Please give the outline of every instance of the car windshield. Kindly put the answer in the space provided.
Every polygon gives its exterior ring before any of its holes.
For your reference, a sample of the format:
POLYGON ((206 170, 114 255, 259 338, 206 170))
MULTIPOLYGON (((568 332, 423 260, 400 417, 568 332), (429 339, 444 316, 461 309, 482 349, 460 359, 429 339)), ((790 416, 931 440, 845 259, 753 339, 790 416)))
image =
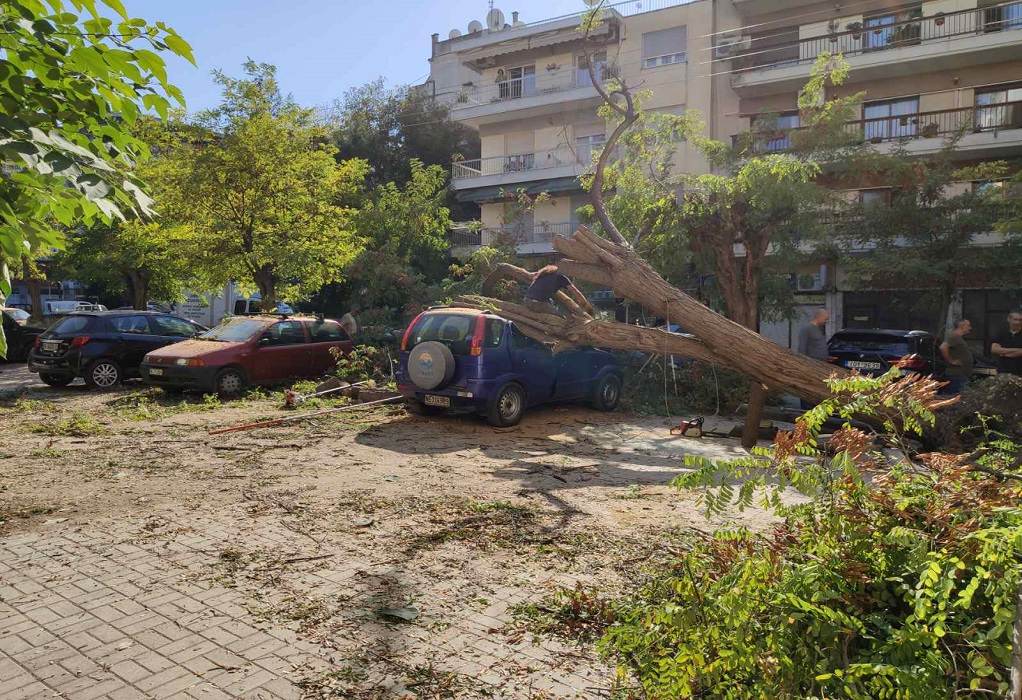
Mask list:
POLYGON ((93 317, 87 316, 69 315, 55 323, 45 334, 48 337, 56 334, 63 335, 79 333, 85 330, 89 327, 93 317))
POLYGON ((252 319, 236 318, 227 321, 216 327, 199 335, 198 339, 227 342, 242 342, 247 341, 263 331, 266 325, 263 321, 252 319))
POLYGON ((908 340, 889 335, 870 333, 850 333, 848 334, 837 334, 830 340, 829 347, 830 352, 870 352, 890 356, 900 357, 912 353, 908 340))
POLYGON ((7 315, 15 321, 20 323, 26 321, 30 318, 30 314, 23 309, 11 308, 9 309, 5 309, 3 313, 7 315))
POLYGON ((411 347, 427 341, 438 341, 448 346, 454 354, 468 354, 469 342, 473 334, 476 316, 466 314, 429 314, 421 317, 413 329, 409 339, 411 347))

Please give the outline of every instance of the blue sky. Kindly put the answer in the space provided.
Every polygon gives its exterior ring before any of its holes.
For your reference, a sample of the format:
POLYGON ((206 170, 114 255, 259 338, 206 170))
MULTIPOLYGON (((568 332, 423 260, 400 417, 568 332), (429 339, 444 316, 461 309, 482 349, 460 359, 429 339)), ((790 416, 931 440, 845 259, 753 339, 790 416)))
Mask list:
MULTIPOLYGON (((220 95, 209 74, 216 67, 236 76, 246 58, 277 65, 284 92, 291 92, 300 103, 309 106, 327 106, 349 89, 383 76, 391 85, 420 82, 429 73, 430 35, 437 31, 444 39, 454 26, 464 32, 470 19, 486 20, 487 0, 384 0, 124 0, 129 12, 152 21, 163 20, 175 28, 193 47, 199 68, 177 59, 168 60, 172 80, 184 90, 190 112, 214 105, 220 95)), ((499 0, 495 3, 510 20, 511 10, 519 10, 522 21, 534 21, 584 9, 583 0, 499 0)))

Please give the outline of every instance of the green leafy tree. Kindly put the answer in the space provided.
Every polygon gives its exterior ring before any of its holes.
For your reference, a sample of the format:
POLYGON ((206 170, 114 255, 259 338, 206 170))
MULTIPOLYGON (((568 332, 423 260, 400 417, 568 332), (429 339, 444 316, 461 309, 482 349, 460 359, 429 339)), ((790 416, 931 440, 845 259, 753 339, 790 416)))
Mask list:
POLYGON ((258 290, 266 307, 272 309, 281 298, 300 299, 339 279, 343 270, 361 251, 355 223, 369 164, 356 158, 339 162, 312 110, 301 108, 280 94, 274 67, 249 61, 245 66, 246 78, 239 80, 215 74, 224 91, 222 105, 199 116, 196 125, 208 132, 203 142, 175 149, 163 203, 168 218, 192 229, 197 253, 193 262, 200 275, 211 283, 233 280, 258 290))
MULTIPOLYGON (((103 4, 116 15, 116 20, 103 16, 94 0, 6 0, 0 4, 0 165, 0 245, 7 259, 19 260, 26 252, 59 246, 61 239, 58 227, 118 219, 126 212, 149 214, 151 201, 130 170, 147 155, 146 145, 131 135, 130 126, 144 109, 165 115, 172 99, 183 106, 181 91, 168 81, 164 62, 158 52, 169 51, 194 62, 189 45, 167 25, 130 17, 120 0, 104 0, 103 4)), ((5 265, 0 276, 0 293, 10 292, 10 271, 5 265)), ((6 346, 0 333, 0 355, 6 346)))
POLYGON ((379 185, 393 182, 399 186, 414 177, 412 162, 417 161, 426 166, 439 165, 446 171, 455 156, 476 157, 479 151, 479 138, 476 132, 450 119, 448 108, 421 88, 403 87, 387 89, 382 78, 349 91, 335 106, 332 120, 335 124, 331 135, 340 159, 361 158, 372 164, 371 183, 379 185))
POLYGON ((901 288, 921 290, 917 303, 923 308, 940 309, 930 330, 940 335, 946 326, 950 304, 957 289, 981 283, 985 286, 1001 287, 1017 284, 1022 260, 1022 238, 1010 228, 995 234, 995 227, 1010 208, 1002 178, 1006 175, 1006 164, 995 162, 962 168, 955 163, 956 138, 951 140, 939 155, 927 158, 912 158, 899 147, 888 157, 877 160, 873 180, 891 184, 884 201, 851 203, 838 220, 837 231, 844 255, 843 260, 854 284, 875 288, 901 288))
POLYGON ((188 227, 169 225, 162 222, 133 219, 106 225, 98 225, 78 230, 70 233, 67 248, 58 258, 58 263, 68 275, 83 282, 99 285, 128 299, 135 309, 145 309, 150 300, 170 301, 180 299, 188 288, 196 285, 191 273, 191 253, 194 249, 193 237, 188 227))

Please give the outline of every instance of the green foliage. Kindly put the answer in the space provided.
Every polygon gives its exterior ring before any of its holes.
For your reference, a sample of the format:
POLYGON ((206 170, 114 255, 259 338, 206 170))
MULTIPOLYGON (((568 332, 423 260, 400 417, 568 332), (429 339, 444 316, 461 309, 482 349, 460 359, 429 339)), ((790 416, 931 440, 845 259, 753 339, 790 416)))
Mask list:
MULTIPOLYGON (((442 281, 442 296, 446 303, 461 295, 479 293, 483 282, 499 263, 514 261, 514 255, 504 248, 485 246, 478 249, 463 263, 454 262, 450 267, 448 277, 442 281)), ((494 290, 494 294, 497 298, 510 299, 517 284, 512 282, 504 282, 500 289, 494 290)))
POLYGON ((358 345, 350 353, 346 354, 335 352, 336 362, 335 374, 340 378, 351 383, 370 381, 385 381, 391 378, 393 370, 393 356, 387 349, 371 345, 358 345))
POLYGON ((1022 264, 1022 237, 1009 225, 1001 227, 1007 237, 997 246, 984 242, 999 220, 1005 219, 1018 198, 1011 188, 996 185, 984 188, 971 187, 972 182, 1000 183, 1007 171, 1005 164, 997 162, 962 168, 955 163, 957 139, 951 139, 940 153, 928 159, 912 159, 901 144, 886 157, 875 155, 871 167, 875 179, 892 184, 887 203, 850 203, 838 218, 836 233, 852 283, 867 288, 890 288, 893 279, 902 288, 926 290, 918 299, 919 306, 933 305, 943 311, 934 321, 933 332, 941 334, 946 326, 946 313, 955 290, 971 284, 979 275, 993 286, 1014 284, 1018 278, 1017 271, 1022 264))
POLYGON ((446 106, 424 90, 410 87, 387 89, 380 79, 361 87, 350 90, 335 107, 331 137, 341 159, 360 158, 373 164, 370 182, 375 185, 394 183, 400 187, 414 177, 413 160, 428 166, 439 166, 446 170, 452 159, 458 155, 469 157, 479 152, 479 138, 477 132, 451 120, 446 106))
MULTIPOLYGON (((115 20, 101 15, 95 0, 7 0, 0 5, 0 181, 0 249, 4 260, 18 262, 23 255, 60 246, 59 226, 68 227, 82 223, 110 222, 130 212, 140 215, 151 213, 151 201, 130 169, 149 154, 146 144, 133 136, 129 130, 143 110, 152 110, 165 116, 172 99, 183 106, 183 95, 168 80, 164 63, 158 52, 169 51, 192 61, 190 46, 167 25, 130 17, 119 0, 103 2, 116 16, 115 20)), ((0 294, 9 294, 11 269, 0 260, 0 294)), ((0 331, 0 356, 7 346, 0 331)))
MULTIPOLYGON (((892 373, 878 379, 859 377, 833 382, 834 398, 806 414, 793 434, 781 434, 773 448, 733 462, 689 461, 694 471, 676 480, 681 489, 699 488, 709 515, 762 503, 782 519, 765 533, 726 529, 692 547, 665 573, 614 609, 616 621, 600 641, 601 650, 618 659, 622 683, 634 675, 648 697, 815 698, 934 698, 981 692, 1001 696, 1006 692, 1016 594, 1022 584, 1022 492, 1015 477, 1007 481, 977 468, 966 458, 936 453, 910 463, 872 449, 872 437, 847 425, 821 446, 820 429, 827 416, 872 416, 885 424, 895 440, 933 421, 924 392, 892 373)), ((987 445, 991 469, 1007 469, 1016 461, 1020 446, 1000 438, 987 445)))
POLYGON ((249 62, 244 66, 248 77, 239 80, 217 75, 225 96, 220 107, 201 114, 198 123, 209 132, 206 143, 174 149, 163 203, 170 218, 187 226, 194 232, 198 254, 193 264, 211 284, 234 280, 245 286, 258 288, 265 303, 271 305, 281 298, 301 299, 340 277, 343 269, 360 251, 354 223, 369 165, 362 160, 335 161, 334 149, 324 144, 327 134, 311 110, 299 108, 279 93, 273 67, 249 62))
POLYGON ((442 274, 447 259, 447 232, 450 226, 449 210, 443 205, 446 194, 446 172, 439 166, 424 166, 416 159, 410 163, 410 177, 403 187, 391 182, 377 186, 354 219, 360 253, 346 269, 348 296, 354 299, 363 307, 387 307, 403 309, 431 296, 427 280, 438 279, 442 274))
POLYGON ((621 407, 628 412, 653 415, 667 415, 712 414, 718 411, 724 415, 733 413, 748 397, 748 380, 740 374, 726 368, 696 361, 685 361, 678 357, 674 369, 669 362, 665 365, 662 357, 658 357, 644 367, 640 374, 639 367, 632 367, 626 372, 621 407))
POLYGON ((105 427, 89 414, 81 411, 75 411, 69 416, 55 420, 46 420, 31 427, 33 432, 53 437, 87 437, 106 433, 105 427))

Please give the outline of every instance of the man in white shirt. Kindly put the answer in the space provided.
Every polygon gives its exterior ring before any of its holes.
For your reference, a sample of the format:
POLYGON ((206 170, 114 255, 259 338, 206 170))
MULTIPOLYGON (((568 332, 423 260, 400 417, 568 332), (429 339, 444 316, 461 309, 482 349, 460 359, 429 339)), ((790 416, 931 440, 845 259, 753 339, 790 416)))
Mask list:
POLYGON ((349 337, 354 338, 357 334, 359 329, 359 325, 355 317, 359 310, 358 305, 353 305, 349 311, 342 316, 339 322, 342 327, 347 333, 349 337))

